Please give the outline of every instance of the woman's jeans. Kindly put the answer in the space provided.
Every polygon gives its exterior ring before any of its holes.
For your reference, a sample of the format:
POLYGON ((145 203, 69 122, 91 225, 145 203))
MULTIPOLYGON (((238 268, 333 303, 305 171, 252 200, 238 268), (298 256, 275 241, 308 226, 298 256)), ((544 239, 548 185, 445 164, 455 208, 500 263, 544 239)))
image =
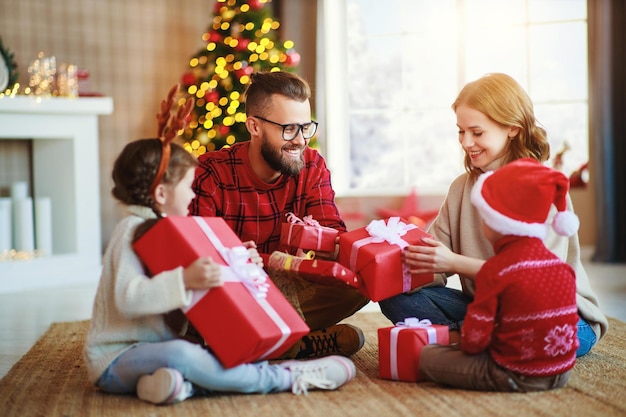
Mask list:
MULTIPOLYGON (((408 317, 416 317, 420 319, 428 319, 434 324, 448 325, 449 329, 460 331, 468 305, 473 299, 459 290, 447 287, 427 287, 413 293, 405 293, 380 301, 379 305, 383 314, 393 323, 403 321, 408 317)), ((580 345, 576 353, 577 357, 587 354, 596 343, 597 338, 591 326, 581 318, 578 323, 578 337, 580 345)))
POLYGON ((163 367, 176 369, 183 375, 184 379, 205 390, 215 392, 264 393, 283 391, 290 386, 290 376, 289 371, 277 365, 270 365, 266 362, 240 365, 226 370, 212 354, 199 345, 183 340, 171 340, 162 342, 146 343, 140 343, 127 350, 115 359, 98 380, 96 385, 104 391, 114 393, 134 393, 139 379, 142 375, 150 374, 163 367))

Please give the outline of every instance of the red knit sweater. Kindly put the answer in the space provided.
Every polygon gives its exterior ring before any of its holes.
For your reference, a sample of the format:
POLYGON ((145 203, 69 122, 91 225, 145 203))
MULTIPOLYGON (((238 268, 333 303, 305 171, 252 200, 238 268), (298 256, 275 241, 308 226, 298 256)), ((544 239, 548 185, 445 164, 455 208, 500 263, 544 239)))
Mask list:
POLYGON ((485 263, 478 273, 475 280, 476 289, 474 301, 469 305, 462 328, 462 350, 473 355, 487 349, 492 357, 498 364, 519 374, 530 376, 548 376, 563 373, 575 365, 575 354, 578 344, 576 331, 579 318, 577 311, 575 274, 572 268, 549 251, 540 239, 527 237, 505 236, 494 244, 495 255, 485 263))
POLYGON ((286 221, 286 213, 292 212, 300 218, 310 215, 322 225, 345 231, 345 225, 335 204, 335 194, 331 186, 330 173, 322 156, 317 151, 307 147, 303 155, 304 167, 297 177, 282 175, 273 183, 267 183, 259 179, 252 170, 248 156, 249 142, 243 142, 221 150, 206 153, 199 158, 199 165, 193 187, 196 197, 190 205, 190 214, 209 217, 214 216, 223 217, 242 241, 255 240, 260 253, 271 253, 278 248, 282 223, 286 221))

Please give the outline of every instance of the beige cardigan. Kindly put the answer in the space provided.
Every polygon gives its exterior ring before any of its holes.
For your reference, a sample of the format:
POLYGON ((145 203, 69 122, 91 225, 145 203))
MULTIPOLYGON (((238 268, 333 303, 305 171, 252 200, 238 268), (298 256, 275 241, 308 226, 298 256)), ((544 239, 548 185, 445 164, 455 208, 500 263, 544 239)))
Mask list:
MULTIPOLYGON (((470 200, 470 192, 474 182, 466 172, 456 178, 451 185, 438 216, 428 230, 436 239, 444 244, 454 252, 469 257, 485 260, 494 255, 492 244, 482 235, 480 217, 470 200)), ((577 284, 577 304, 580 316, 589 323, 599 339, 605 335, 608 329, 608 320, 599 308, 597 298, 590 285, 588 277, 580 259, 580 250, 578 234, 568 238, 557 235, 550 227, 548 235, 544 242, 549 249, 575 269, 577 284)), ((463 293, 474 296, 474 280, 466 277, 460 276, 463 293)), ((437 281, 444 286, 447 282, 447 277, 456 274, 452 271, 445 274, 439 274, 437 281)), ((572 202, 568 195, 568 209, 572 210, 572 202)), ((557 209, 553 206, 549 222, 557 209)))

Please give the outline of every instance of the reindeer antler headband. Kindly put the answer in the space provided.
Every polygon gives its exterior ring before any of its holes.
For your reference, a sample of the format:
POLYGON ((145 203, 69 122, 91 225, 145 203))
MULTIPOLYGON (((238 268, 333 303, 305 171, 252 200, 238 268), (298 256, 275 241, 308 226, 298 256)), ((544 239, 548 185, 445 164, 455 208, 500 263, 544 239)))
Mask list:
POLYGON ((161 102, 161 112, 157 114, 158 126, 158 136, 162 143, 162 153, 160 163, 149 192, 152 194, 164 176, 169 163, 171 152, 171 143, 175 138, 178 131, 186 127, 190 114, 195 102, 194 97, 188 98, 184 105, 179 107, 178 111, 172 116, 171 111, 174 101, 174 95, 177 91, 180 85, 176 84, 170 90, 166 99, 161 102))

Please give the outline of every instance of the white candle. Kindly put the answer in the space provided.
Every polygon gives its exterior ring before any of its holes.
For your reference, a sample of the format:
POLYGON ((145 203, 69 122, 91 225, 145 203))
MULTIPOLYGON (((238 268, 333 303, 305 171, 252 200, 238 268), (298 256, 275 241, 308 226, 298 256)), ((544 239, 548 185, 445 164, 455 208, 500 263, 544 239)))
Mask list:
POLYGON ((13 248, 12 243, 12 198, 0 198, 0 252, 7 250, 7 251, 13 248))
POLYGON ((13 200, 17 200, 26 199, 28 196, 28 182, 15 182, 11 184, 11 186, 10 195, 13 200))
POLYGON ((52 254, 52 210, 51 199, 48 197, 37 197, 35 200, 34 212, 35 216, 35 235, 36 249, 40 251, 42 255, 46 255, 47 256, 52 254))
POLYGON ((34 252, 34 230, 33 207, 33 202, 31 198, 26 198, 24 199, 17 199, 13 201, 13 207, 14 244, 16 251, 34 252))

